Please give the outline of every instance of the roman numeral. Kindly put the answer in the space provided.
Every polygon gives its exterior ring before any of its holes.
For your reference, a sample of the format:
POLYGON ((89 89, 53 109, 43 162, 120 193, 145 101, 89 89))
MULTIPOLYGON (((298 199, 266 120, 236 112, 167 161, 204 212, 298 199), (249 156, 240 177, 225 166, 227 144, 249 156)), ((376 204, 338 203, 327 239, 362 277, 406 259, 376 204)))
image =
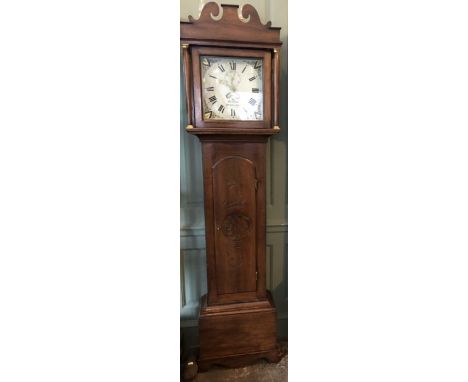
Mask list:
POLYGON ((232 109, 231 107, 231 116, 234 117, 236 116, 235 109, 232 109))
POLYGON ((261 66, 261 62, 257 61, 256 60, 254 67, 254 69, 258 69, 261 68, 262 64, 261 66))
POLYGON ((218 67, 221 71, 222 72, 226 71, 225 70, 223 66, 224 65, 218 65, 218 67))
POLYGON ((235 72, 236 68, 236 62, 230 62, 230 66, 231 70, 234 70, 235 72))
POLYGON ((212 118, 213 114, 212 111, 208 111, 210 112, 205 112, 204 117, 205 115, 205 119, 207 119, 212 118))
POLYGON ((212 75, 209 75, 209 77, 216 79, 218 78, 212 75))
POLYGON ((252 81, 256 79, 256 76, 252 76, 254 77, 249 78, 249 81, 252 81))
POLYGON ((209 98, 209 101, 213 103, 213 104, 216 103, 217 99, 216 96, 213 96, 209 98))
POLYGON ((252 93, 259 93, 259 89, 257 88, 252 88, 252 93))
POLYGON ((214 87, 209 87, 205 89, 208 91, 214 91, 214 87))
POLYGON ((203 58, 202 63, 203 65, 207 66, 211 66, 211 65, 208 59, 207 58, 203 58))
POLYGON ((253 107, 256 103, 256 100, 252 98, 251 98, 248 103, 252 105, 253 107))
POLYGON ((246 71, 247 66, 247 64, 242 71, 241 73, 244 73, 245 69, 246 71))
POLYGON ((225 107, 223 105, 220 105, 219 109, 218 107, 218 111, 221 111, 219 112, 224 113, 225 107))

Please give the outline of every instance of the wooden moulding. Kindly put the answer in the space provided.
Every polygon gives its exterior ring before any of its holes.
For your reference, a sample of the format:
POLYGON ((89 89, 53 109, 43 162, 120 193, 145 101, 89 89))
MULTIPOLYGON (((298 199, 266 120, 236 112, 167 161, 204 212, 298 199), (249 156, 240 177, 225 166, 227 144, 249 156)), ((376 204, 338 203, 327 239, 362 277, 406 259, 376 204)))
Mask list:
POLYGON ((280 94, 279 90, 280 74, 280 52, 279 47, 278 49, 274 49, 273 54, 273 98, 272 96, 273 102, 273 126, 279 128, 279 112, 280 104, 279 106, 280 94))
POLYGON ((265 25, 261 23, 259 16, 254 7, 248 4, 244 5, 239 14, 238 5, 233 5, 221 4, 220 8, 216 2, 208 2, 204 7, 199 18, 195 20, 191 15, 188 22, 181 21, 180 26, 180 37, 183 42, 187 43, 209 45, 209 42, 216 43, 216 41, 221 41, 223 46, 233 42, 238 47, 244 43, 248 46, 277 46, 281 45, 280 38, 280 27, 271 27, 270 21, 265 25))
POLYGON ((192 78, 190 70, 191 70, 191 61, 189 52, 189 48, 187 44, 182 44, 183 54, 183 59, 184 79, 186 98, 187 122, 189 127, 190 126, 193 128, 192 122, 193 123, 192 115, 193 109, 192 86, 192 78))
POLYGON ((271 52, 264 50, 252 50, 227 48, 199 47, 193 47, 191 50, 192 55, 194 100, 194 124, 198 128, 211 128, 215 127, 230 128, 238 128, 242 127, 254 129, 257 128, 269 128, 271 125, 271 89, 272 85, 271 76, 271 52), (204 120, 202 110, 202 80, 200 72, 200 55, 231 56, 263 59, 263 95, 264 101, 263 120, 259 121, 209 120, 204 120))
POLYGON ((243 302, 234 303, 230 304, 208 305, 207 302, 207 295, 203 295, 201 299, 200 306, 200 314, 206 317, 210 316, 223 315, 233 313, 243 312, 246 313, 254 311, 265 310, 275 310, 273 300, 271 296, 271 292, 268 290, 266 294, 267 298, 265 299, 261 299, 257 301, 243 302))
POLYGON ((188 129, 187 132, 196 135, 207 135, 218 134, 227 136, 234 135, 264 135, 268 136, 273 135, 279 133, 278 129, 259 128, 255 129, 249 128, 224 128, 212 127, 214 128, 192 129, 188 129))

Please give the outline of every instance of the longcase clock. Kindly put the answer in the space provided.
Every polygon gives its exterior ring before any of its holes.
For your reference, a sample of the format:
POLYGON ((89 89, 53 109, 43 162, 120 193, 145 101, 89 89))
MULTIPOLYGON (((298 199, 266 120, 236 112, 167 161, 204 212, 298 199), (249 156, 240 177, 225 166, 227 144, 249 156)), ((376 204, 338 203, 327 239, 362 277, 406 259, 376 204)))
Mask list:
POLYGON ((201 298, 199 320, 199 336, 200 344, 199 367, 203 371, 215 364, 234 367, 243 365, 261 357, 275 363, 281 358, 277 342, 277 320, 276 309, 270 293, 266 288, 266 209, 265 205, 266 145, 269 137, 279 132, 279 88, 280 28, 271 27, 271 23, 262 24, 253 6, 221 5, 211 2, 205 5, 198 20, 189 16, 189 21, 180 23, 180 36, 183 55, 188 124, 185 131, 200 138, 202 149, 208 292, 201 298))

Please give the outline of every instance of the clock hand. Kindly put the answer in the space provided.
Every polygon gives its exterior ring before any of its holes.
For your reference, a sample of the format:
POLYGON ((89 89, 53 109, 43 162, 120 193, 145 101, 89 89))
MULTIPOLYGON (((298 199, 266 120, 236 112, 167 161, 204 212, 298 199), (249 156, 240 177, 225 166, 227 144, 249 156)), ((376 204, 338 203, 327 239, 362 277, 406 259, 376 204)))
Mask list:
POLYGON ((221 79, 223 80, 219 80, 220 84, 221 84, 229 88, 229 90, 234 91, 233 89, 232 82, 230 83, 225 79, 221 79))
POLYGON ((234 76, 233 73, 230 77, 230 87, 232 91, 235 91, 234 82, 234 76))

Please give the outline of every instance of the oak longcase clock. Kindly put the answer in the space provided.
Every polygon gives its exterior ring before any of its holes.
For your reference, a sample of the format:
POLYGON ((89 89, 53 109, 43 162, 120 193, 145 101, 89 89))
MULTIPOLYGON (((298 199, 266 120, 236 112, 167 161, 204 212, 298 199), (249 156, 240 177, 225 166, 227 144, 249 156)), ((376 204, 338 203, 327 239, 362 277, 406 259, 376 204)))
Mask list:
POLYGON ((200 345, 199 366, 201 371, 213 365, 240 366, 259 358, 265 358, 272 362, 279 361, 280 355, 277 340, 277 324, 276 309, 270 293, 266 289, 266 210, 265 203, 266 145, 268 137, 279 132, 279 85, 280 29, 262 24, 253 6, 221 5, 211 2, 205 5, 198 20, 189 16, 189 22, 181 22, 180 34, 184 65, 184 77, 188 116, 187 132, 199 137, 202 149, 208 293, 200 299, 199 334, 200 345))

